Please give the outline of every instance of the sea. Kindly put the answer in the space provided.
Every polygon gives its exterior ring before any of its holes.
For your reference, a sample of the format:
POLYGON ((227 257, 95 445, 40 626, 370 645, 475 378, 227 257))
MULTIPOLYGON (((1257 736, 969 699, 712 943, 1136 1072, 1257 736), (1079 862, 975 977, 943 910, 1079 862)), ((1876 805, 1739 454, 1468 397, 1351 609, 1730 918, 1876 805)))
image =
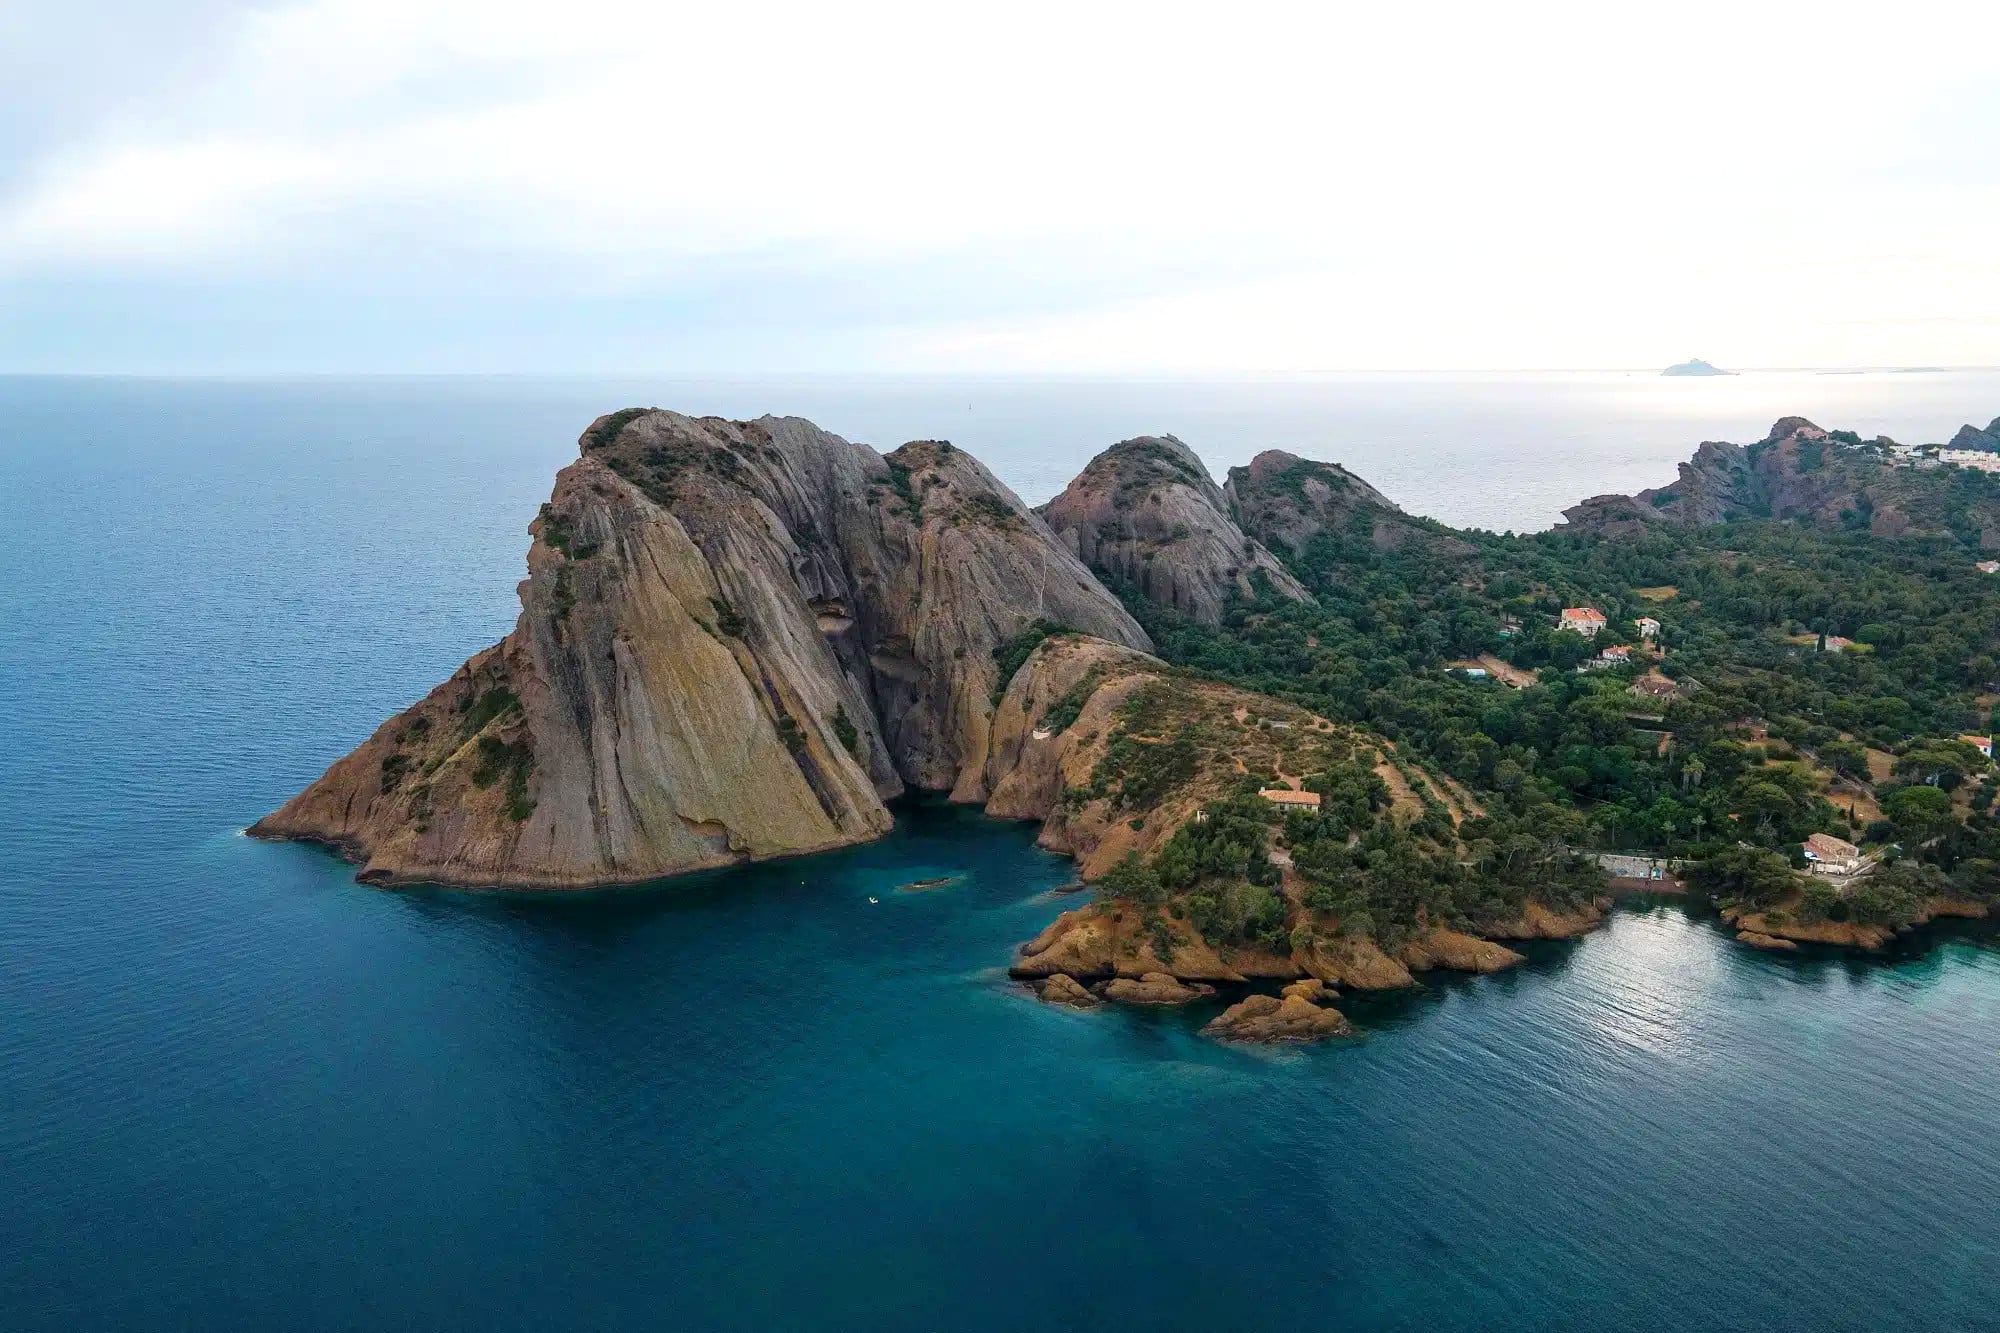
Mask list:
POLYGON ((240 833, 512 624, 529 520, 591 417, 628 404, 727 414, 796 413, 870 444, 949 437, 1037 502, 1117 438, 1173 432, 1219 471, 1271 446, 1346 464, 1412 511, 1490 529, 1542 529, 1579 497, 1665 482, 1700 439, 1756 440, 1783 414, 1923 443, 2000 414, 2000 373, 1767 374, 1698 381, 1614 373, 1234 380, 515 378, 226 379, 0 378, 0 494, 10 533, 0 585, 0 1327, 9 1330, 1219 1330, 2000 1330, 2000 943, 1987 928, 1935 929, 1886 960, 1758 954, 1672 900, 1633 900, 1587 939, 1531 947, 1528 965, 1494 978, 1429 977, 1414 993, 1342 1000, 1358 1035, 1316 1048, 1232 1049, 1197 1035, 1213 1010, 1078 1013, 1042 1006, 1005 978, 1010 950, 1070 905, 1071 866, 1034 846, 1035 829, 926 799, 904 804, 895 833, 871 846, 609 893, 548 896, 365 888, 330 854, 240 833))

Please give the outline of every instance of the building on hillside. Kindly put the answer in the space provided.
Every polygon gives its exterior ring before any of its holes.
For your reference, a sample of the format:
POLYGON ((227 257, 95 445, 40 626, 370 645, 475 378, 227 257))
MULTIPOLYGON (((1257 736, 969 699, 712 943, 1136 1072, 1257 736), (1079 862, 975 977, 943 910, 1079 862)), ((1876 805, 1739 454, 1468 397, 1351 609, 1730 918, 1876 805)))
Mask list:
POLYGON ((1992 760, 1992 736, 1970 735, 1962 735, 1959 740, 1974 747, 1988 760, 1992 760))
POLYGON ((1832 653, 1840 653, 1854 646, 1854 641, 1845 637, 1834 635, 1825 635, 1822 651, 1832 653))
POLYGON ((1815 833, 1805 840, 1802 849, 1811 869, 1818 874, 1843 875, 1853 873, 1861 864, 1861 850, 1851 843, 1824 833, 1815 833))
POLYGON ((1631 660, 1632 648, 1628 645, 1613 645, 1603 649, 1599 655, 1599 659, 1607 665, 1627 665, 1631 660))
POLYGON ((1266 800, 1283 807, 1317 811, 1321 804, 1321 796, 1317 793, 1299 791, 1288 788, 1267 788, 1259 790, 1259 795, 1266 800))
POLYGON ((1948 465, 1990 473, 2000 473, 2000 455, 1989 451, 1981 450, 1947 448, 1940 451, 1938 461, 1948 465))
POLYGON ((1608 620, 1602 611, 1590 607, 1562 608, 1557 625, 1557 629, 1573 631, 1592 638, 1606 627, 1608 620))
POLYGON ((1987 574, 1993 574, 2000 573, 2000 560, 1988 560, 1975 563, 1975 568, 1980 572, 1987 574))
POLYGON ((1650 617, 1641 617, 1635 622, 1642 638, 1648 640, 1655 639, 1661 628, 1661 623, 1650 617))

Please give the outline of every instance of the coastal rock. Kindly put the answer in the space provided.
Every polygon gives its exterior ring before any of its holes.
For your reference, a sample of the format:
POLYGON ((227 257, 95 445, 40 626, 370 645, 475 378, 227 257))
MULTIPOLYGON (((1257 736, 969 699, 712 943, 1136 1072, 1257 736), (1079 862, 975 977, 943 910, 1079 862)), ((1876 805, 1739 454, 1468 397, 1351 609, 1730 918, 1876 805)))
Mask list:
POLYGON ((1616 535, 1667 527, 1705 526, 1738 518, 1762 517, 1800 520, 1835 529, 1863 524, 1876 536, 1939 535, 1968 524, 1979 531, 1986 547, 2000 546, 2000 503, 1989 497, 1969 501, 1955 492, 1950 469, 1918 469, 1884 451, 1842 443, 1804 417, 1785 417, 1776 422, 1763 440, 1746 445, 1715 441, 1703 442, 1672 484, 1630 496, 1601 494, 1564 511, 1568 529, 1616 535))
POLYGON ((563 888, 639 880, 715 865, 820 850, 878 837, 892 822, 883 802, 909 785, 982 800, 996 649, 1042 618, 1139 650, 1151 645, 1127 613, 1032 512, 969 456, 940 441, 913 442, 884 457, 793 417, 737 422, 628 409, 593 422, 535 524, 517 627, 250 832, 322 842, 361 862, 365 880, 563 888))
POLYGON ((1496 943, 1440 927, 1406 944, 1399 951, 1399 959, 1413 971, 1439 968, 1481 974, 1490 974, 1525 962, 1523 955, 1496 943))
POLYGON ((1044 1002, 1082 1009, 1094 1008, 1099 1004, 1099 1000, 1077 981, 1066 974, 1059 973, 1049 977, 1039 990, 1039 998, 1044 1002))
POLYGON ((1305 978, 1284 986, 1280 993, 1282 999, 1298 998, 1311 1003, 1317 1003, 1327 996, 1327 988, 1319 978, 1305 978))
POLYGON ((1739 938, 1745 933, 1784 940, 1848 948, 1866 952, 1878 952, 1895 938, 1896 931, 1889 926, 1851 921, 1839 922, 1828 920, 1807 923, 1796 918, 1796 900, 1784 908, 1763 912, 1752 912, 1737 908, 1726 909, 1721 914, 1725 922, 1738 928, 1739 938))
POLYGON ((1755 948, 1770 951, 1796 951, 1799 947, 1797 942, 1752 930, 1740 930, 1735 938, 1740 942, 1755 948))
POLYGON ((1125 1004, 1166 1006, 1183 1004, 1215 994, 1215 987, 1202 983, 1184 984, 1169 973, 1147 972, 1139 978, 1119 977, 1108 983, 1103 990, 1104 998, 1125 1004))
POLYGON ((1520 918, 1480 924, 1478 928, 1484 938, 1491 940, 1569 939, 1588 933, 1602 925, 1611 904, 1609 899, 1598 899, 1573 910, 1559 911, 1533 899, 1526 903, 1520 918))
POLYGON ((1313 977, 1343 989, 1373 991, 1398 989, 1414 986, 1415 980, 1408 966, 1384 952, 1374 940, 1364 935, 1319 939, 1301 957, 1302 966, 1313 977))
POLYGON ((1092 569, 1130 584, 1150 601, 1187 614, 1209 625, 1220 625, 1224 608, 1233 597, 1253 597, 1259 577, 1280 597, 1309 602, 1312 597, 1266 547, 1246 535, 1229 514, 1228 501, 1192 450, 1172 436, 1128 439, 1097 455, 1067 488, 1040 510, 1054 532, 1092 569))
POLYGON ((1288 1043, 1313 1041, 1351 1033, 1351 1026, 1337 1010, 1319 1005, 1294 986, 1287 987, 1282 998, 1260 994, 1252 995, 1226 1009, 1203 1028, 1204 1034, 1223 1040, 1250 1043, 1288 1043))

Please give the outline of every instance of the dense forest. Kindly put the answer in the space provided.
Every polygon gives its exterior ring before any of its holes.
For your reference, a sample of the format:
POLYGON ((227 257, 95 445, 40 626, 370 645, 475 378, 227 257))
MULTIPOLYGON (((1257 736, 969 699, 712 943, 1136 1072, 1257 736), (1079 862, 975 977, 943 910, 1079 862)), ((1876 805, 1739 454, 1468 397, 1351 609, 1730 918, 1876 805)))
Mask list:
MULTIPOLYGON (((1305 826, 1287 830, 1297 863, 1328 910, 1407 923, 1420 905, 1458 917, 1506 910, 1521 865, 1548 879, 1564 845, 1647 851, 1732 865, 1754 851, 1780 866, 1803 866, 1800 841, 1818 831, 1850 839, 1907 868, 1880 881, 1894 903, 1859 908, 1886 920, 1907 911, 1911 885, 1983 895, 1993 888, 2000 846, 1990 762, 1961 736, 1992 732, 2000 641, 2000 577, 1979 571, 1976 534, 1894 539, 1867 535, 1865 517, 1828 528, 1759 518, 1618 537, 1557 531, 1523 536, 1457 531, 1413 519, 1387 544, 1364 512, 1348 532, 1319 532, 1302 551, 1278 551, 1318 604, 1265 595, 1239 601, 1214 628, 1120 590, 1170 663, 1372 728, 1395 743, 1400 757, 1476 792, 1483 812, 1462 822, 1454 849, 1447 824, 1400 828, 1344 801, 1339 836, 1322 846, 1305 826), (1610 623, 1593 638, 1556 627, 1562 607, 1598 607, 1610 623), (1629 663, 1598 659, 1608 645, 1632 647, 1629 663), (1643 616, 1659 623, 1651 641, 1635 625, 1643 616)), ((1133 867, 1141 897, 1171 891, 1179 871, 1133 867)), ((1174 857, 1202 856, 1229 825, 1214 818, 1174 857)), ((1254 903, 1227 912, 1229 930, 1256 932, 1254 903)), ((1256 865, 1231 868, 1254 886, 1256 865)), ((1246 806, 1218 816, 1260 818, 1246 806)))

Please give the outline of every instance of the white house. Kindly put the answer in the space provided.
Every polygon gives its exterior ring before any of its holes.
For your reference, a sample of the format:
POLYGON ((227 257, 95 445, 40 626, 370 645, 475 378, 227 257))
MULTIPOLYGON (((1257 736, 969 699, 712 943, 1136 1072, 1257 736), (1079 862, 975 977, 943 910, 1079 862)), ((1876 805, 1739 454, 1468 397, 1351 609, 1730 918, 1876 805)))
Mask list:
POLYGON ((1970 735, 1963 735, 1959 738, 1962 742, 1975 747, 1986 759, 1991 760, 1993 756, 1992 736, 1970 735))
POLYGON ((1661 623, 1650 617, 1641 617, 1635 622, 1642 638, 1650 641, 1656 637, 1661 628, 1661 623))
POLYGON ((1608 620, 1602 611, 1590 607, 1562 608, 1557 625, 1558 629, 1576 632, 1592 638, 1607 626, 1608 620))

